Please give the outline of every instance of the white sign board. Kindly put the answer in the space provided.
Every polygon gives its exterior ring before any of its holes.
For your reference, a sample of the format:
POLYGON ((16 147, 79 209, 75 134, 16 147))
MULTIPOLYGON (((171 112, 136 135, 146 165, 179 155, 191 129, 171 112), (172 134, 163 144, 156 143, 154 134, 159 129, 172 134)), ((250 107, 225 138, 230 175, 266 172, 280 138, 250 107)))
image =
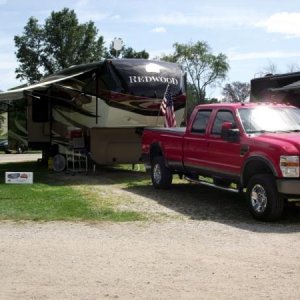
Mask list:
POLYGON ((121 50, 123 46, 123 42, 122 39, 118 38, 114 38, 113 42, 112 46, 113 44, 113 49, 117 50, 115 51, 119 51, 121 50))
POLYGON ((5 183, 22 184, 32 184, 33 182, 33 172, 5 172, 5 183))

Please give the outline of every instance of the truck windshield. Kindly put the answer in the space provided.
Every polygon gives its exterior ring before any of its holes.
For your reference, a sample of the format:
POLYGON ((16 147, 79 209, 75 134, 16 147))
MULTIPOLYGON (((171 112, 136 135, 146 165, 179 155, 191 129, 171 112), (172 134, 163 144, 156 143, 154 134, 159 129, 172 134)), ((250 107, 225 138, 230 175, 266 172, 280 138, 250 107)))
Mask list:
POLYGON ((253 133, 274 132, 295 132, 300 131, 300 109, 293 107, 281 107, 264 107, 246 108, 242 108, 238 110, 245 131, 249 134, 253 133))

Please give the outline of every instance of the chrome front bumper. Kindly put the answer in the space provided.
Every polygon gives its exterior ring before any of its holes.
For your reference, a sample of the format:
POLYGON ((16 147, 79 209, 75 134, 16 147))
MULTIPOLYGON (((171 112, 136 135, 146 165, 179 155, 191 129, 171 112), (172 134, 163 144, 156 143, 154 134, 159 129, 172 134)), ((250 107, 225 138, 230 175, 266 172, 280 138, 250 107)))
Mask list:
POLYGON ((282 194, 291 195, 298 195, 300 198, 300 180, 298 179, 278 179, 276 180, 277 188, 278 192, 282 194))

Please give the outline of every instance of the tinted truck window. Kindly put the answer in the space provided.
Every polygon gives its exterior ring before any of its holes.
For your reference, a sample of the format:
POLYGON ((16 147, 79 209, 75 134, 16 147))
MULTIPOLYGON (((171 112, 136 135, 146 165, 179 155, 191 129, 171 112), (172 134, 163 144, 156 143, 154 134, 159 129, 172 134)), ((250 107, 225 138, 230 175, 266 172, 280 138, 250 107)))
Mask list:
POLYGON ((221 135, 221 131, 222 125, 224 122, 231 122, 234 126, 235 122, 233 115, 231 111, 219 111, 216 116, 216 117, 214 121, 213 129, 212 130, 212 134, 217 135, 221 135))
POLYGON ((191 131, 195 133, 200 133, 204 134, 205 133, 208 122, 211 112, 211 110, 202 110, 198 112, 194 120, 191 131))

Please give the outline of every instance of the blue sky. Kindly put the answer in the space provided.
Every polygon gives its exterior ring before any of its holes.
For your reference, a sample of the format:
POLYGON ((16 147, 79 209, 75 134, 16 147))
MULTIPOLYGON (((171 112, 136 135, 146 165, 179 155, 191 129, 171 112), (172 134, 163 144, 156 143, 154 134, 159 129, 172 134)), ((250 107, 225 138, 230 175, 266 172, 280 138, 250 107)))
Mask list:
MULTIPOLYGON (((228 56, 230 67, 228 78, 222 84, 235 81, 249 82, 254 77, 263 72, 272 64, 276 66, 279 73, 300 69, 300 9, 298 1, 290 0, 281 1, 275 0, 229 0, 225 1, 217 0, 204 1, 200 0, 122 0, 62 0, 58 1, 48 0, 0 0, 0 90, 4 90, 21 84, 15 77, 14 71, 18 64, 15 55, 14 36, 23 34, 23 29, 30 17, 35 16, 42 25, 52 11, 60 11, 65 7, 74 9, 80 22, 94 21, 100 35, 104 36, 108 46, 115 37, 119 37, 123 39, 126 46, 132 47, 138 51, 145 49, 149 53, 151 58, 162 54, 168 54, 173 52, 172 46, 175 42, 184 43, 206 41, 210 46, 213 53, 217 54, 221 52, 228 56)), ((220 96, 221 87, 209 91, 209 96, 220 96)))

